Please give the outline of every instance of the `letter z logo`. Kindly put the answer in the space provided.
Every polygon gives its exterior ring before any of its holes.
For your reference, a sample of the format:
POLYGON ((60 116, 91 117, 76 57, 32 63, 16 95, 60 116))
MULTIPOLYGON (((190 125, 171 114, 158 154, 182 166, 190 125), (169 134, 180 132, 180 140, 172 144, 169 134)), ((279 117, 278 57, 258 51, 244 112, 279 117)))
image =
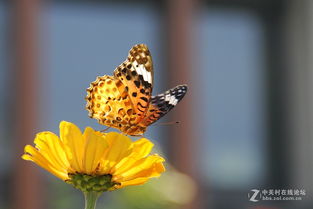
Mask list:
POLYGON ((258 195, 260 192, 260 190, 254 189, 252 190, 250 190, 252 191, 248 193, 248 195, 249 201, 256 202, 258 202, 259 201, 258 196, 258 195))

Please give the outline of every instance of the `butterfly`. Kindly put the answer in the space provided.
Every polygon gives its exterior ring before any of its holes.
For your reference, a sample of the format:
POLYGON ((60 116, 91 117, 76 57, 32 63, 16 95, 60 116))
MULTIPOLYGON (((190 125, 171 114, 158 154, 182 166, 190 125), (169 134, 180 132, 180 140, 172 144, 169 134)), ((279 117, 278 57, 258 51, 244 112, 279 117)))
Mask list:
POLYGON ((151 54, 147 46, 143 44, 139 44, 132 47, 126 60, 114 70, 113 76, 106 75, 99 77, 91 83, 89 88, 87 88, 86 107, 89 113, 89 117, 96 119, 100 124, 118 129, 126 135, 141 135, 146 131, 147 127, 158 120, 172 109, 183 98, 187 91, 187 85, 179 85, 161 94, 152 97, 153 82, 154 78, 153 73, 153 67, 151 54))

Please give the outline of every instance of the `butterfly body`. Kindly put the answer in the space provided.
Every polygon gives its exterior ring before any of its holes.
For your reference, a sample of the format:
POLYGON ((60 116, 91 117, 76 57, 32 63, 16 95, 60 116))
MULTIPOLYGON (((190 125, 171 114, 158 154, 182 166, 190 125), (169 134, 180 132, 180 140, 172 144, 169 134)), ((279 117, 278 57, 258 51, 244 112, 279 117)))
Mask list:
POLYGON ((142 135, 148 126, 156 121, 164 115, 178 103, 183 97, 187 90, 187 85, 180 85, 174 88, 156 96, 152 96, 153 82, 153 67, 151 55, 146 45, 140 44, 134 46, 130 51, 126 60, 114 70, 113 76, 105 75, 101 77, 97 77, 96 81, 92 82, 87 90, 87 94, 86 98, 87 102, 86 108, 91 118, 97 119, 99 123, 111 127, 116 128, 128 135, 142 135))

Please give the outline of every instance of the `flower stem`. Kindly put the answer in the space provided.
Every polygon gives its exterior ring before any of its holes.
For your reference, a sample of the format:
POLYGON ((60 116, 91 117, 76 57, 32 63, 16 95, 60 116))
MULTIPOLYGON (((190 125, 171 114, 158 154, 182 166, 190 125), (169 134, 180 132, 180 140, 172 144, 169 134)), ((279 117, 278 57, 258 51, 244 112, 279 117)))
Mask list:
POLYGON ((100 193, 96 192, 86 192, 84 193, 85 199, 85 209, 94 209, 96 208, 96 204, 97 200, 100 195, 100 193))

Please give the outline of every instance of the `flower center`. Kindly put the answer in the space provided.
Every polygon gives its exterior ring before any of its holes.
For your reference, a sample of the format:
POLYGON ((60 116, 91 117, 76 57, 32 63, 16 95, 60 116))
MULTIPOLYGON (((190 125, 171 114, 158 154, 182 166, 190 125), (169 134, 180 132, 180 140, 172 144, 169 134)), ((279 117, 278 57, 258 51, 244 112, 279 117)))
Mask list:
POLYGON ((70 180, 66 181, 68 183, 72 185, 83 192, 97 192, 101 193, 108 190, 119 183, 117 183, 112 181, 112 175, 108 174, 99 176, 93 176, 85 174, 69 174, 70 180))

